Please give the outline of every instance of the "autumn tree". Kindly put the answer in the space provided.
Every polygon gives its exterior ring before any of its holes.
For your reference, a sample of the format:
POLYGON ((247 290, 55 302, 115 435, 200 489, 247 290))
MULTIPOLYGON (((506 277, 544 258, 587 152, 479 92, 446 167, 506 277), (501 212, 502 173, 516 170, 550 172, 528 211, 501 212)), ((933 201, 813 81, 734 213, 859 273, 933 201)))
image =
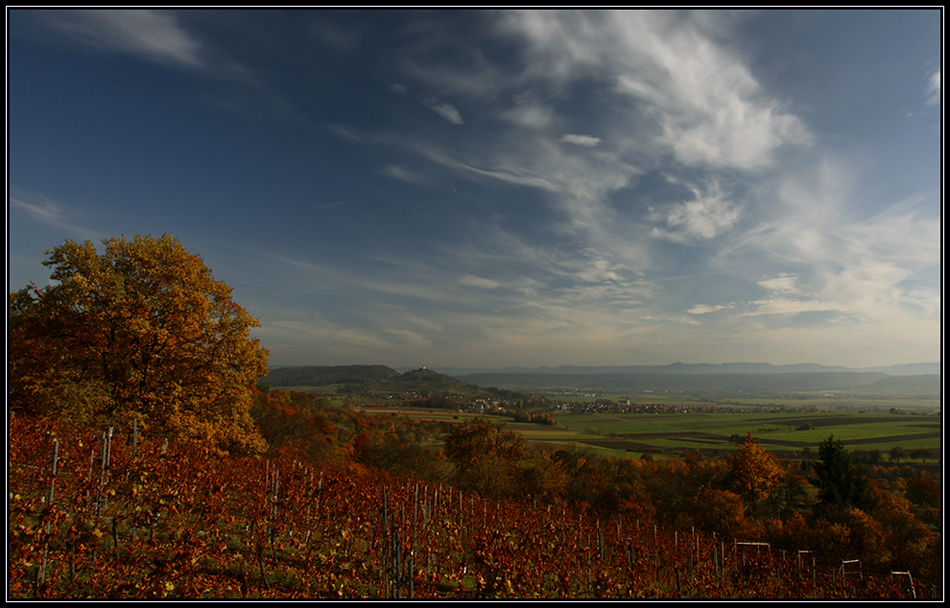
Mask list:
POLYGON ((912 477, 904 480, 903 484, 906 498, 916 505, 927 507, 939 507, 941 502, 941 494, 940 485, 918 473, 912 477))
POLYGON ((260 323, 231 299, 232 288, 214 278, 199 256, 188 253, 174 237, 136 236, 132 239, 106 239, 101 255, 90 241, 80 244, 71 241, 48 251, 44 265, 52 269, 50 286, 40 289, 33 284, 9 295, 9 405, 30 413, 57 416, 88 424, 119 424, 137 418, 143 430, 202 441, 224 449, 259 451, 266 447, 249 414, 252 386, 266 374, 267 351, 248 335, 260 323))
POLYGON ((569 480, 567 472, 550 449, 537 448, 527 452, 527 463, 522 472, 519 484, 525 497, 535 499, 547 504, 554 504, 563 498, 569 480))
POLYGON ((755 507, 761 499, 766 498, 774 487, 780 483, 784 475, 783 467, 777 457, 758 446, 756 439, 749 433, 746 437, 743 445, 732 460, 731 473, 736 484, 746 498, 750 506, 755 507))
POLYGON ((254 401, 249 412, 268 445, 270 455, 282 454, 291 456, 298 460, 306 460, 326 463, 338 458, 338 429, 327 413, 312 394, 260 387, 254 391, 254 401))
POLYGON ((926 525, 918 520, 914 513, 915 509, 911 501, 891 493, 882 493, 880 505, 878 509, 878 519, 886 531, 887 545, 892 554, 895 568, 913 568, 919 573, 930 555, 928 548, 936 539, 936 535, 930 531, 926 525))
POLYGON ((454 483, 465 491, 473 491, 487 496, 510 497, 517 493, 517 483, 523 472, 522 461, 525 457, 526 440, 518 434, 508 431, 484 418, 476 418, 454 429, 446 439, 444 451, 447 459, 455 465, 454 483))
POLYGON ((889 458, 891 462, 900 463, 901 460, 907 458, 907 453, 901 446, 896 446, 891 448, 889 452, 889 458))
POLYGON ((713 489, 707 489, 697 495, 694 501, 696 507, 690 510, 692 523, 704 531, 712 532, 729 537, 737 537, 744 533, 749 527, 744 501, 742 497, 735 493, 727 490, 713 489))
POLYGON ((889 561, 891 556, 887 540, 887 532, 880 522, 862 509, 852 506, 839 506, 824 512, 827 516, 815 521, 812 541, 817 549, 833 560, 842 559, 859 559, 865 564, 877 568, 889 561))

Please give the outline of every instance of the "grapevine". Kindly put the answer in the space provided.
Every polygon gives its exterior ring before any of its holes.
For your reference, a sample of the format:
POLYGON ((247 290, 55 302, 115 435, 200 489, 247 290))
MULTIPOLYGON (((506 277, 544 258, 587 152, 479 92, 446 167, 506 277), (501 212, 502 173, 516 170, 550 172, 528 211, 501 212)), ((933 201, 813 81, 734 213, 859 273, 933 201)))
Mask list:
POLYGON ((532 505, 463 493, 453 487, 404 479, 354 466, 320 468, 285 457, 271 459, 226 457, 191 445, 139 437, 133 429, 85 431, 16 417, 9 424, 8 591, 10 599, 347 598, 390 599, 555 598, 756 598, 927 599, 934 592, 910 577, 860 571, 815 557, 726 539, 692 529, 670 529, 633 518, 597 519, 563 505, 532 505))

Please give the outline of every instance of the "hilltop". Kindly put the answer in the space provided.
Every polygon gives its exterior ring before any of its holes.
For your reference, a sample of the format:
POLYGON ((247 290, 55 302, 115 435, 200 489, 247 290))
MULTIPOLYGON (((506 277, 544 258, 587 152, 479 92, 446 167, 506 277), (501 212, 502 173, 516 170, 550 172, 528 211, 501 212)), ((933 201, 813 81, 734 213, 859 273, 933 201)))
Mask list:
POLYGON ((334 393, 340 395, 375 393, 412 393, 418 395, 432 395, 437 394, 470 397, 487 397, 524 398, 528 395, 513 395, 511 391, 482 387, 423 367, 406 371, 401 373, 384 365, 347 365, 343 366, 309 366, 280 368, 272 370, 261 380, 261 384, 276 388, 291 389, 306 392, 334 393))
POLYGON ((340 389, 344 390, 383 383, 401 374, 397 371, 382 365, 347 365, 343 366, 315 366, 287 367, 270 370, 268 374, 260 380, 261 384, 282 388, 293 387, 297 388, 304 387, 317 388, 340 389))

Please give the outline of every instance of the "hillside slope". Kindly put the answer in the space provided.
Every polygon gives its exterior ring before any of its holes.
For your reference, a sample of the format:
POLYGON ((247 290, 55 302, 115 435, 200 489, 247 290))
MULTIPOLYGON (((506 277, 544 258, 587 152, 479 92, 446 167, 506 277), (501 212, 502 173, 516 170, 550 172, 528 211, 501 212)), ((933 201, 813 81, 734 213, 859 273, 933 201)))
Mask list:
POLYGON ((280 368, 271 371, 261 380, 262 384, 277 388, 287 388, 299 390, 316 389, 323 389, 343 394, 361 392, 382 392, 426 394, 439 393, 471 396, 482 395, 493 395, 497 392, 424 368, 415 369, 401 373, 382 365, 350 365, 346 366, 315 366, 280 368))
POLYGON ((381 382, 399 375, 397 371, 382 365, 348 365, 344 366, 308 366, 280 368, 272 370, 261 380, 262 384, 274 387, 322 387, 334 385, 364 385, 381 382))

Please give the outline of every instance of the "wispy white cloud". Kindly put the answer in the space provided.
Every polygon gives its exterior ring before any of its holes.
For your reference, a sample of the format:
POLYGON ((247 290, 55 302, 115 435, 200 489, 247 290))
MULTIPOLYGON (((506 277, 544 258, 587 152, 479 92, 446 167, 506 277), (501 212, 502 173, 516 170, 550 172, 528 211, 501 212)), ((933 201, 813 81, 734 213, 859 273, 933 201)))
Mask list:
POLYGON ((51 25, 60 31, 88 45, 104 50, 131 53, 156 62, 195 68, 205 67, 206 62, 202 43, 183 29, 173 14, 152 10, 96 10, 55 11, 44 14, 51 25))
POLYGON ((940 261, 939 219, 920 205, 920 199, 912 199, 886 206, 883 211, 863 218, 854 216, 854 199, 860 195, 853 171, 840 163, 825 160, 813 171, 807 171, 794 177, 785 176, 768 208, 772 215, 737 237, 712 260, 713 268, 741 276, 765 274, 756 284, 769 292, 768 297, 747 301, 743 314, 751 316, 772 315, 794 315, 804 312, 826 311, 876 324, 917 326, 922 316, 937 320, 940 296, 934 286, 940 261), (775 268, 789 268, 795 271, 776 275, 775 268))
POLYGON ((702 192, 698 186, 691 186, 694 195, 694 199, 673 205, 666 211, 656 212, 649 217, 655 221, 665 223, 666 228, 655 227, 652 232, 654 236, 682 243, 697 239, 712 239, 735 225, 740 216, 740 207, 727 198, 716 180, 712 180, 702 192))
POLYGON ((715 305, 699 304, 695 305, 685 312, 689 314, 698 315, 711 313, 736 307, 737 303, 733 302, 729 302, 731 303, 715 305))
POLYGON ((466 275, 459 279, 460 284, 492 290, 499 288, 501 285, 500 281, 471 275, 466 275))
POLYGON ((938 70, 932 74, 929 80, 926 92, 926 102, 928 105, 939 106, 941 101, 941 71, 938 70))
POLYGON ((452 149, 408 136, 401 141, 435 162, 483 177, 543 189, 564 222, 549 229, 613 248, 614 255, 643 257, 644 246, 631 247, 630 237, 647 233, 652 227, 654 236, 677 243, 714 239, 739 224, 743 208, 714 181, 693 187, 693 201, 658 201, 648 224, 637 224, 632 216, 622 219, 610 197, 640 175, 671 158, 682 166, 756 172, 773 165, 774 155, 783 145, 810 143, 810 133, 799 118, 781 109, 779 103, 765 92, 739 58, 722 48, 707 33, 716 17, 673 17, 667 12, 622 11, 608 14, 601 12, 512 11, 503 13, 491 24, 497 33, 523 43, 519 70, 462 70, 438 79, 439 70, 415 60, 406 76, 461 96, 482 91, 489 82, 497 100, 514 97, 517 106, 500 111, 498 116, 526 129, 516 133, 485 132, 481 137, 453 142, 452 149), (611 126, 610 143, 579 130, 566 130, 552 105, 538 103, 539 97, 551 98, 580 80, 591 84, 599 92, 599 120, 611 126), (598 151, 593 155, 576 154, 580 147, 598 151))
MULTIPOLYGON (((426 97, 413 94, 411 95, 418 99, 421 103, 434 111, 445 119, 453 124, 460 125, 465 123, 458 109, 452 104, 441 100, 433 96, 426 97)), ((392 92, 401 95, 410 95, 409 89, 405 84, 399 83, 393 83, 386 88, 392 92)))
MULTIPOLYGON (((162 65, 191 71, 214 78, 250 86, 268 103, 283 107, 287 102, 263 83, 257 75, 184 26, 177 13, 150 9, 107 10, 103 9, 40 11, 41 18, 54 30, 87 47, 106 52, 126 54, 162 65)), ((237 104, 235 100, 217 98, 210 101, 218 105, 237 104)))
POLYGON ((58 226, 62 225, 65 220, 63 213, 59 206, 44 197, 40 197, 36 200, 30 201, 24 200, 23 194, 11 196, 9 201, 11 208, 21 209, 27 212, 36 220, 46 224, 58 226))
POLYGON ((717 304, 714 306, 707 304, 697 304, 685 312, 692 315, 708 315, 709 313, 736 307, 736 302, 731 302, 728 304, 717 304))
POLYGON ((425 180, 423 176, 415 172, 411 171, 400 165, 388 165, 380 171, 385 176, 412 184, 419 184, 424 182, 425 180))
POLYGON ((428 98, 422 101, 423 103, 445 119, 453 124, 460 125, 464 123, 460 113, 456 107, 447 102, 443 102, 435 98, 428 98))
POLYGON ((780 104, 763 90, 742 62, 703 33, 712 17, 684 18, 666 11, 578 12, 522 11, 506 13, 501 26, 506 32, 519 34, 528 41, 530 61, 522 77, 551 81, 562 85, 572 79, 591 76, 613 80, 616 93, 636 103, 640 112, 629 116, 627 120, 651 115, 659 127, 653 140, 670 150, 682 163, 752 170, 771 165, 776 150, 783 145, 809 143, 811 136, 801 119, 781 109, 780 104))
POLYGON ((358 48, 365 38, 364 32, 357 27, 343 27, 338 24, 333 24, 323 21, 318 21, 310 24, 310 30, 313 35, 324 44, 331 47, 337 51, 350 52, 358 48))
POLYGON ((570 134, 566 134, 561 137, 560 141, 590 148, 596 146, 601 142, 600 138, 587 135, 570 134))
POLYGON ((784 298, 767 298, 750 303, 755 308, 741 314, 745 316, 780 315, 796 315, 806 312, 833 312, 841 310, 839 304, 814 300, 803 300, 784 298))
POLYGON ((106 237, 103 233, 83 227, 73 213, 66 207, 39 193, 17 189, 11 192, 9 199, 10 208, 25 212, 34 220, 42 224, 59 229, 74 238, 82 240, 92 240, 97 241, 106 237))
POLYGON ((553 109, 548 106, 537 104, 530 105, 520 105, 503 113, 503 117, 513 123, 523 127, 538 129, 544 129, 550 127, 557 119, 556 115, 553 109))
POLYGON ((347 126, 334 123, 327 125, 327 129, 336 136, 354 143, 364 143, 370 139, 367 135, 347 126))
POLYGON ((782 275, 777 277, 757 281, 758 285, 769 291, 791 294, 801 293, 797 283, 798 278, 793 275, 782 275))

